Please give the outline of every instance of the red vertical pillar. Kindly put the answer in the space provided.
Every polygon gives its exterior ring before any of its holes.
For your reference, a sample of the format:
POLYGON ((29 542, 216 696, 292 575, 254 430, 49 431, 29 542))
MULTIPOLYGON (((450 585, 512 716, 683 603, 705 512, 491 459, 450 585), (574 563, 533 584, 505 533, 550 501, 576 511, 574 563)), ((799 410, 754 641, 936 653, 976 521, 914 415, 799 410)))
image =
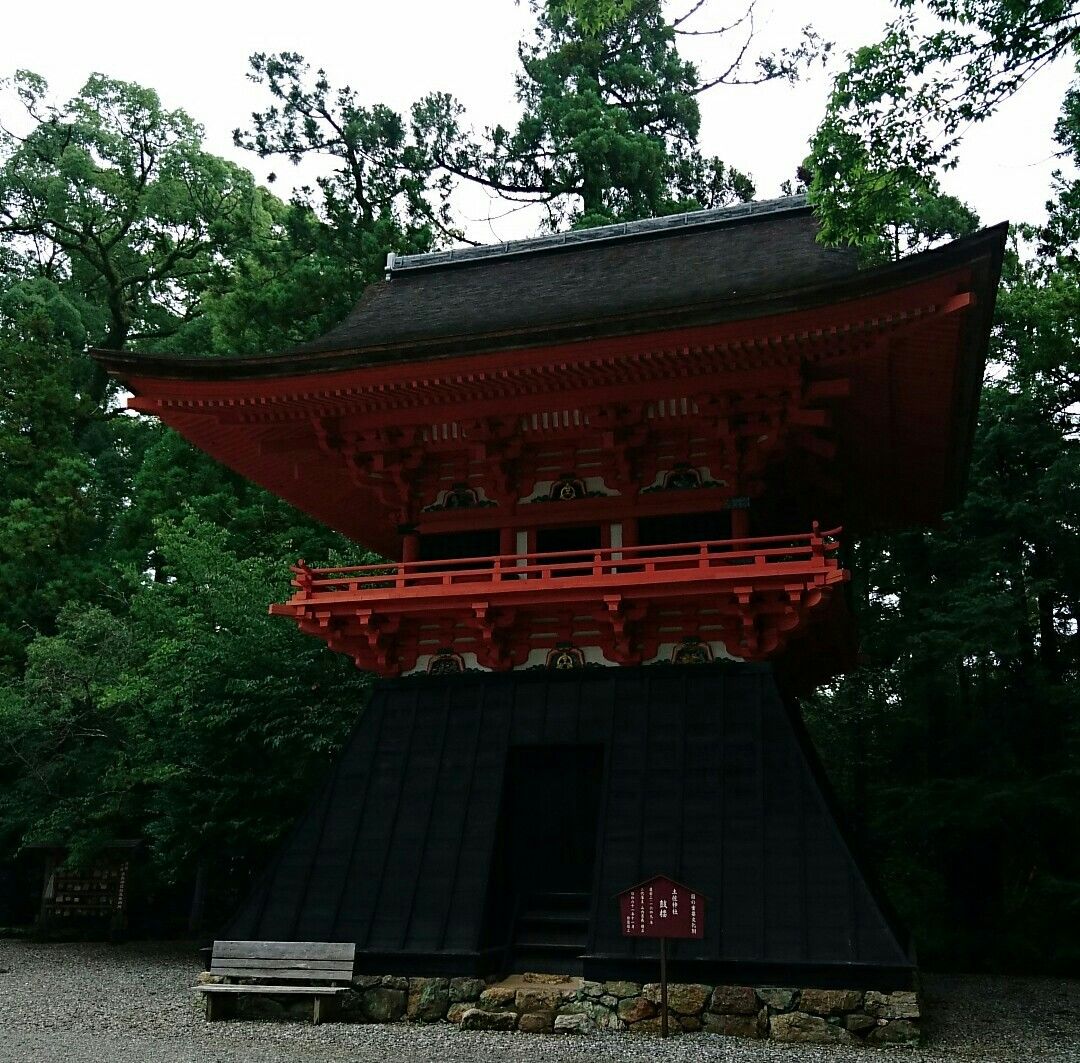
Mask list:
POLYGON ((749 520, 749 510, 745 508, 734 508, 730 511, 731 515, 731 534, 734 539, 748 538, 750 533, 749 520))
POLYGON ((514 528, 510 527, 504 527, 500 529, 500 542, 499 551, 501 555, 511 555, 516 554, 516 533, 514 528))
POLYGON ((407 564, 415 561, 419 559, 419 534, 414 530, 403 533, 402 538, 402 562, 407 564))

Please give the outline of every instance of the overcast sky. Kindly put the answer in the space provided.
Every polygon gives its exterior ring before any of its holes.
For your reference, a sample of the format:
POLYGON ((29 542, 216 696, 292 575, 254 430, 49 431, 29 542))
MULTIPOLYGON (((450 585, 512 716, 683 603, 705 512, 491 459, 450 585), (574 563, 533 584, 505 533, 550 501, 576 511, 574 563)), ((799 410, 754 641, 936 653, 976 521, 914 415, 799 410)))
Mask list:
MULTIPOLYGON (((67 98, 93 70, 156 88, 167 106, 183 108, 205 126, 207 148, 241 162, 263 179, 271 169, 279 173, 278 193, 293 176, 287 161, 263 161, 232 146, 231 131, 266 102, 265 90, 246 81, 247 57, 254 51, 296 50, 326 69, 333 84, 349 82, 367 102, 383 102, 402 110, 427 91, 446 90, 463 102, 470 121, 477 126, 512 122, 517 112, 513 94, 517 42, 532 24, 528 7, 509 0, 369 0, 305 2, 274 0, 186 0, 185 4, 134 0, 40 0, 36 3, 5 3, 0 31, 0 74, 26 67, 47 77, 56 95, 67 98)), ((946 178, 946 187, 972 205, 986 224, 1041 218, 1053 163, 1052 127, 1072 70, 1066 62, 1038 77, 990 121, 973 129, 964 144, 961 167, 946 178)), ((792 176, 824 107, 830 77, 819 70, 800 84, 716 89, 702 97, 702 148, 751 173, 761 199, 779 194, 780 181, 792 176)), ((791 41, 808 20, 842 52, 876 40, 892 8, 885 0, 835 0, 815 4, 797 0, 759 0, 762 43, 791 41)), ((537 220, 473 188, 456 198, 457 215, 471 238, 487 242, 533 234, 537 220)), ((709 37, 686 41, 680 48, 706 74, 720 66, 724 54, 709 37)), ((713 20, 707 14, 697 23, 705 29, 733 10, 729 0, 712 0, 713 20)), ((11 109, 10 95, 0 109, 11 109)))

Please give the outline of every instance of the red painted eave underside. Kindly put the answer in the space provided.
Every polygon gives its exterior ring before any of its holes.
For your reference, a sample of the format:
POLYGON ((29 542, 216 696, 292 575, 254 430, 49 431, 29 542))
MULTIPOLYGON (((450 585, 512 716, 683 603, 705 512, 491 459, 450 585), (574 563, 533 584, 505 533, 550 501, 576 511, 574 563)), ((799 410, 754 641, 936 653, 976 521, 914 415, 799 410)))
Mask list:
POLYGON ((960 495, 974 423, 1000 259, 984 252, 981 258, 874 294, 800 310, 700 326, 416 362, 381 363, 332 372, 225 380, 186 380, 112 369, 133 393, 131 408, 156 416, 216 459, 352 538, 392 556, 398 547, 392 524, 373 516, 380 508, 373 491, 352 482, 347 467, 326 444, 326 424, 365 431, 410 424, 430 425, 649 401, 670 396, 704 397, 789 387, 793 374, 806 395, 816 389, 835 398, 828 412, 836 456, 821 459, 836 465, 844 497, 842 519, 856 529, 935 521, 960 495))

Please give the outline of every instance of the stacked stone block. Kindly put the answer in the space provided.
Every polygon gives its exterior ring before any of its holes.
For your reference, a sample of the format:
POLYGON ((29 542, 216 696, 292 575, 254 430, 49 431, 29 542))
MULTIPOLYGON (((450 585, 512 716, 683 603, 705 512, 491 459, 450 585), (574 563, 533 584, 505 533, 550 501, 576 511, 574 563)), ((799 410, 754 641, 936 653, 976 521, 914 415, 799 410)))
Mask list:
MULTIPOLYGON (((560 983, 548 976, 527 976, 519 986, 489 985, 477 978, 407 978, 391 976, 358 976, 343 1005, 343 1019, 361 1022, 451 1022, 466 1030, 519 1031, 533 1033, 587 1033, 622 1031, 632 1034, 655 1034, 660 1032, 660 985, 625 981, 560 983)), ((916 992, 905 991, 886 993, 858 990, 691 984, 669 984, 669 1024, 672 1032, 702 1032, 727 1036, 816 1044, 839 1043, 900 1044, 918 1041, 920 1011, 916 992)))

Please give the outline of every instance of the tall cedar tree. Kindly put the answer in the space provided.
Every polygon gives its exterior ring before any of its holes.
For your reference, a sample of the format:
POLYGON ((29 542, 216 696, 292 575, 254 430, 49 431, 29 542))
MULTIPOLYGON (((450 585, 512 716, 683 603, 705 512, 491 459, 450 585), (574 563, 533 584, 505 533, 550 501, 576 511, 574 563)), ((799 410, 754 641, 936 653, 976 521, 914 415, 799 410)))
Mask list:
POLYGON ((731 26, 697 28, 694 19, 708 9, 702 1, 669 22, 659 0, 637 0, 608 4, 587 2, 531 3, 537 19, 535 38, 518 46, 522 69, 516 79, 516 95, 524 113, 513 129, 495 126, 476 136, 461 127, 461 110, 448 95, 429 96, 413 110, 419 137, 445 172, 478 184, 511 201, 543 204, 549 228, 584 227, 722 205, 754 197, 751 178, 717 157, 704 156, 696 146, 701 122, 697 96, 716 86, 759 83, 781 78, 795 81, 802 67, 827 53, 830 47, 807 28, 797 45, 771 54, 754 53, 753 4, 731 26), (738 40, 723 68, 704 76, 678 53, 677 40, 682 33, 738 40))
POLYGON ((249 79, 266 88, 271 104, 252 115, 250 128, 234 130, 234 143, 265 158, 280 156, 294 165, 316 158, 330 161, 329 170, 295 191, 285 221, 286 231, 280 248, 265 247, 242 262, 232 291, 221 306, 219 340, 242 350, 255 350, 259 342, 286 346, 300 338, 298 328, 324 330, 345 317, 368 283, 382 276, 387 253, 422 253, 462 235, 450 223, 448 175, 437 174, 429 153, 401 114, 381 103, 366 105, 352 87, 332 88, 323 69, 315 70, 297 53, 257 54, 250 57, 249 79))

